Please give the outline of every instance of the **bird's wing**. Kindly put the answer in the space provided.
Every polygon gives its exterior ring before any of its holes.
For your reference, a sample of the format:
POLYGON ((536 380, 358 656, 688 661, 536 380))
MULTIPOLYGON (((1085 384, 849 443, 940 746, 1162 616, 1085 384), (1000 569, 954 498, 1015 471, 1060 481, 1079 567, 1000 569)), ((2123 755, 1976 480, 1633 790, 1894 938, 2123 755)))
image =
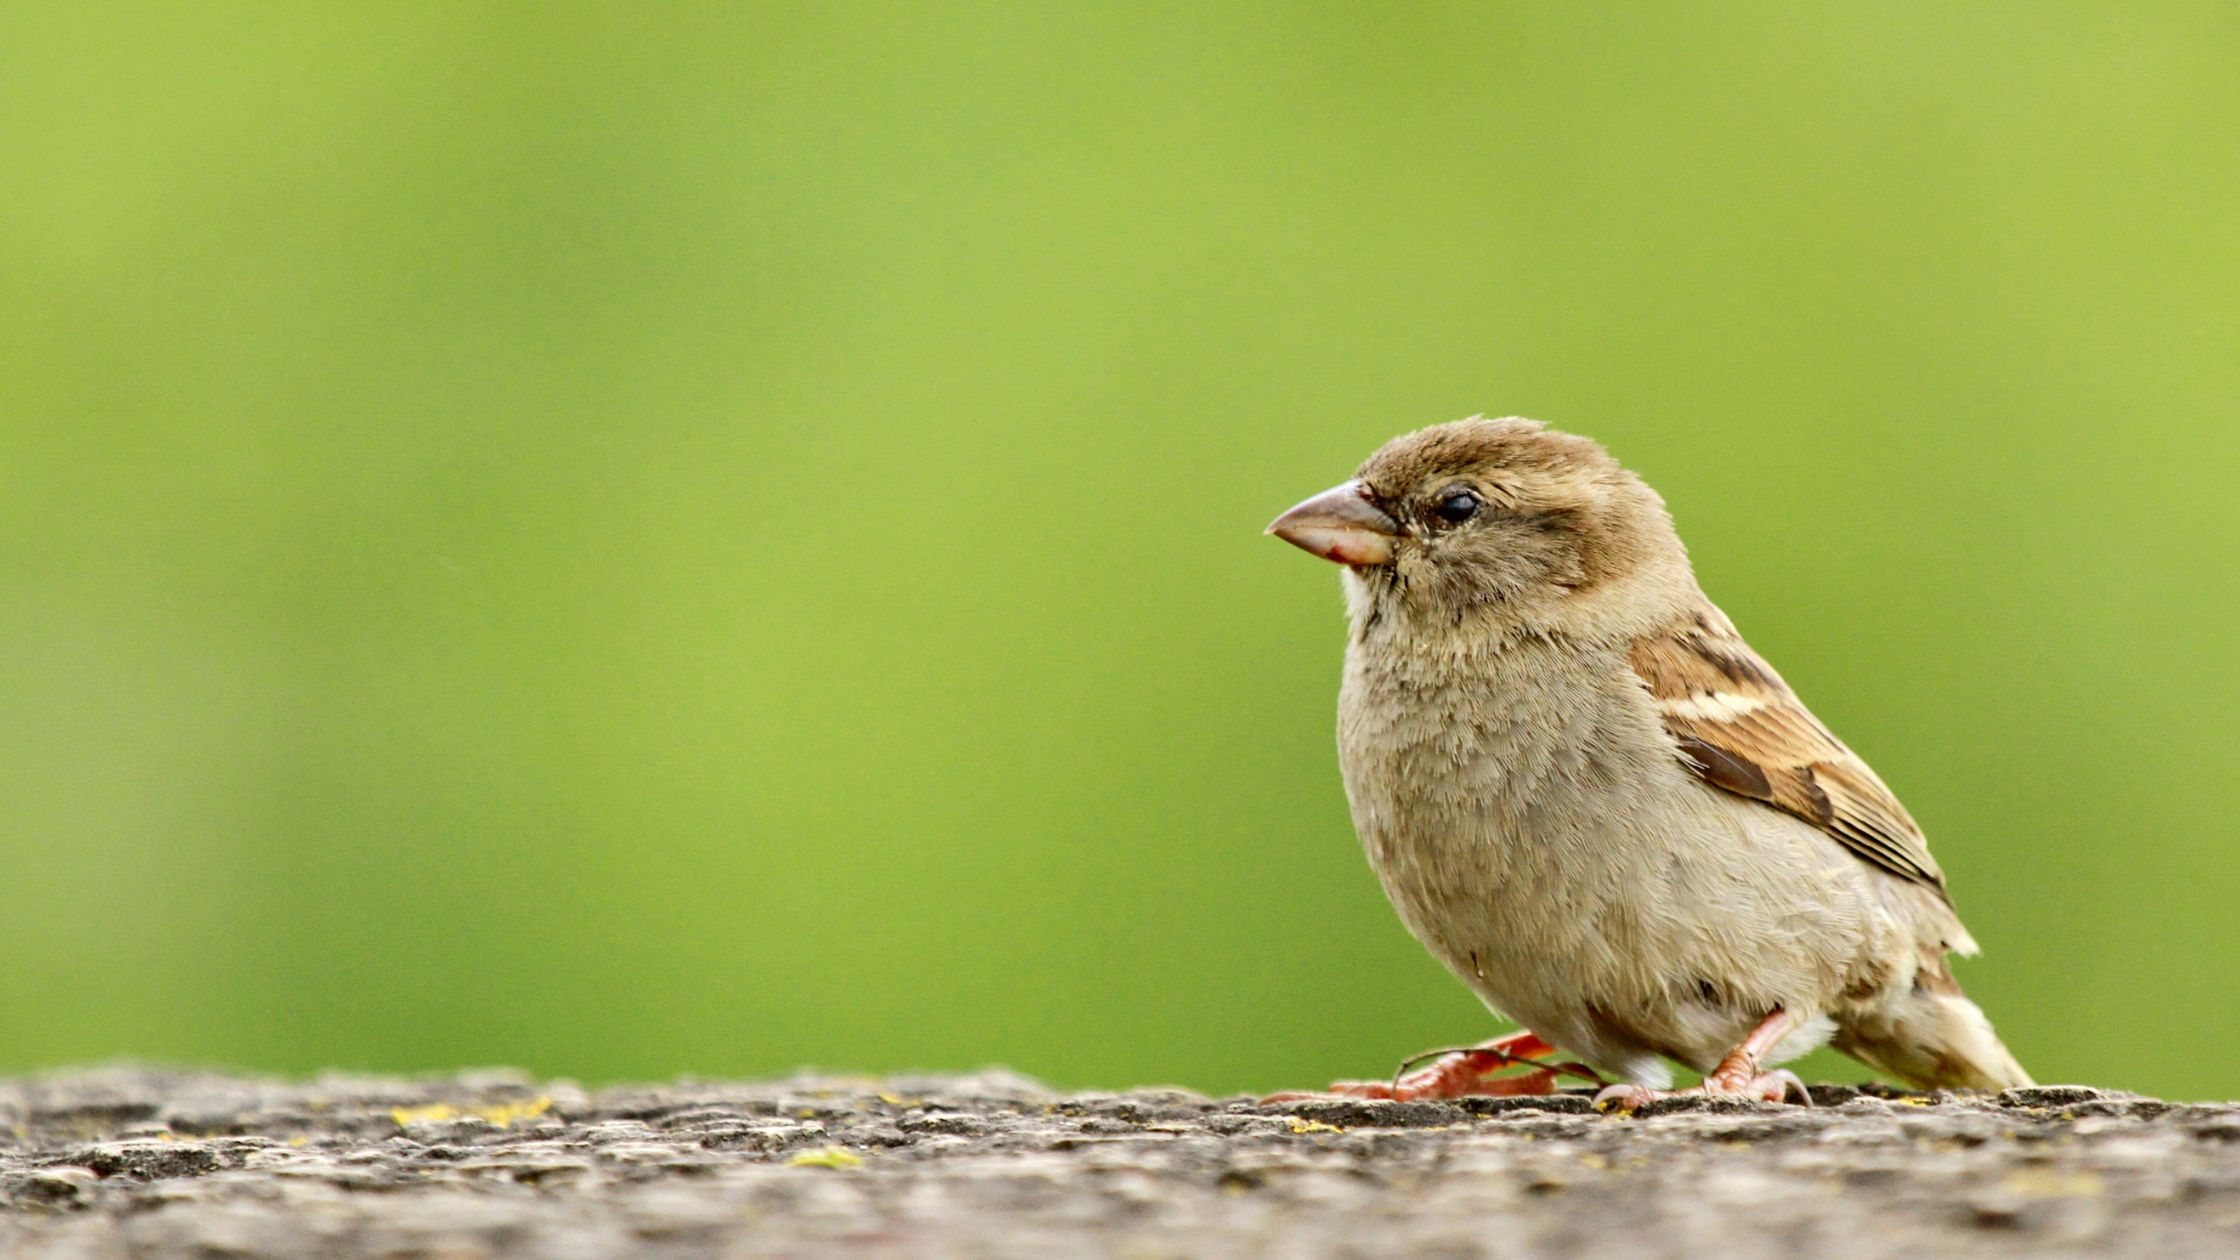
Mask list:
POLYGON ((1943 877, 1918 826, 1880 778, 1810 713, 1774 670, 1745 643, 1722 612, 1706 603, 1697 613, 1634 643, 1629 657, 1688 766, 1708 784, 1790 813, 1821 829, 1863 859, 1891 873, 1944 893, 1943 877))

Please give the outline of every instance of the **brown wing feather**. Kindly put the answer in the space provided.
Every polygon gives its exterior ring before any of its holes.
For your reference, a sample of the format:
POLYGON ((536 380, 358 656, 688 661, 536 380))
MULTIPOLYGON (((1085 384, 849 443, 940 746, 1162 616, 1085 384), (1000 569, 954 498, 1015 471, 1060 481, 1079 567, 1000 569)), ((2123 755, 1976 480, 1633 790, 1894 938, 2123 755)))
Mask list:
POLYGON ((1814 718, 1773 669, 1746 644, 1723 614, 1709 606, 1666 631, 1637 641, 1629 656, 1685 761, 1707 784, 1786 811, 1821 829, 1863 859, 1891 873, 1943 892, 1943 878, 1916 823, 1873 771, 1814 718))

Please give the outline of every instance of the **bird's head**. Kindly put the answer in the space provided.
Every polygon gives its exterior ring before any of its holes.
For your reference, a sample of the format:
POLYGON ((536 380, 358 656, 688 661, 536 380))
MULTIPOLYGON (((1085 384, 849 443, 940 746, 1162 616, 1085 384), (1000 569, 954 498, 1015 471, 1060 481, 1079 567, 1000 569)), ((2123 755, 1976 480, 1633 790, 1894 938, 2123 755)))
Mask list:
MULTIPOLYGON (((1266 532, 1345 567, 1356 616, 1461 627, 1486 619, 1543 631, 1569 631, 1604 619, 1596 611, 1619 588, 1691 587, 1685 557, 1659 497, 1596 443, 1522 418, 1473 418, 1423 429, 1390 441, 1360 466, 1353 479, 1298 504, 1271 523, 1266 532)), ((1637 594, 1615 603, 1639 604, 1637 594)))

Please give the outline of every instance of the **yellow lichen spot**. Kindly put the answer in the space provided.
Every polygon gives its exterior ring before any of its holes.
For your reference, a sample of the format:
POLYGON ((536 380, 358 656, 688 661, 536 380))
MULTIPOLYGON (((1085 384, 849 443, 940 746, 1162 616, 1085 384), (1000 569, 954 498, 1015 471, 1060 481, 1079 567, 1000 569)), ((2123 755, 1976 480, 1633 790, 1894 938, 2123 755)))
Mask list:
POLYGON ((541 1095, 530 1100, 472 1108, 471 1113, 500 1128, 510 1128, 514 1123, 539 1117, 552 1109, 553 1101, 550 1097, 541 1095))
POLYGON ((288 1140, 287 1145, 294 1148, 300 1148, 307 1145, 310 1140, 308 1136, 300 1135, 288 1140))
POLYGON ((1338 1133, 1345 1131, 1340 1127, 1317 1121, 1296 1117, 1292 1117, 1289 1123, 1291 1131, 1295 1134, 1303 1134, 1319 1132, 1338 1133))
POLYGON ((544 1115, 554 1104, 550 1096, 540 1096, 531 1100, 472 1107, 463 1110, 446 1103, 436 1103, 423 1106, 394 1108, 391 1113, 393 1120, 400 1128, 416 1123, 444 1123, 467 1117, 477 1118, 500 1128, 510 1128, 514 1123, 544 1115))
POLYGON ((788 1167, 818 1167, 834 1169, 851 1169, 861 1167, 864 1161, 857 1155, 842 1148, 830 1146, 799 1153, 787 1160, 788 1167))

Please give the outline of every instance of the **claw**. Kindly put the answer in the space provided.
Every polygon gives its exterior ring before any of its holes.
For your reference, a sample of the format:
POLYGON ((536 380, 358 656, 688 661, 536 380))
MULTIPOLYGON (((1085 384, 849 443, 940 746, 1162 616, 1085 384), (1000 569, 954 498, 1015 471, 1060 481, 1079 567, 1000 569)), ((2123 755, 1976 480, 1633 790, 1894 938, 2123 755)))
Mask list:
POLYGON ((1674 1091, 1660 1091, 1647 1086, 1624 1084, 1614 1084, 1596 1093, 1591 1105, 1598 1111, 1616 1110, 1622 1112, 1631 1112, 1662 1095, 1668 1095, 1674 1091))
POLYGON ((1801 1079, 1793 1072, 1786 1069, 1776 1069, 1760 1075, 1753 1080, 1752 1085, 1772 1091, 1758 1095, 1766 1101, 1775 1102, 1793 1102, 1808 1107, 1813 1105, 1809 1090, 1801 1079))

